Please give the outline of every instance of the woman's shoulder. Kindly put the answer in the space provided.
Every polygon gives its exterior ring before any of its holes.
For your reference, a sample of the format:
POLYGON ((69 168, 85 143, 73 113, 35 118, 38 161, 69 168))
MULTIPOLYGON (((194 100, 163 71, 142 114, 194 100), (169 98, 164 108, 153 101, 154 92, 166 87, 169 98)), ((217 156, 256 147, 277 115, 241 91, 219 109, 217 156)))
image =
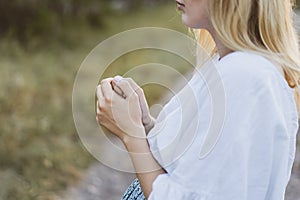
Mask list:
POLYGON ((229 72, 233 74, 240 73, 240 75, 247 75, 248 78, 249 76, 250 75, 267 75, 263 73, 268 73, 272 71, 276 72, 280 74, 279 68, 273 62, 261 55, 257 53, 241 51, 235 51, 223 57, 218 63, 219 70, 223 72, 229 72))
POLYGON ((283 73, 282 68, 277 65, 273 61, 268 59, 262 55, 257 53, 241 51, 236 51, 229 54, 224 57, 217 63, 217 67, 220 74, 224 82, 230 82, 235 84, 239 87, 249 85, 261 87, 262 86, 269 86, 267 87, 273 86, 280 85, 289 90, 291 90, 288 85, 284 77, 283 73))

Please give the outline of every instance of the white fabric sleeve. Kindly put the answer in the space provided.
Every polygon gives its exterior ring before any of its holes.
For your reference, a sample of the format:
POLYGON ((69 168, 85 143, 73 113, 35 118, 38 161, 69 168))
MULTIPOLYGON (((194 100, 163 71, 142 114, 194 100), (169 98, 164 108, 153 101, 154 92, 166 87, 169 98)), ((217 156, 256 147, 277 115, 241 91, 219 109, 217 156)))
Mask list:
MULTIPOLYGON (((284 199, 285 188, 288 181, 294 154, 293 150, 295 132, 297 125, 297 120, 296 113, 287 90, 283 87, 282 82, 278 81, 278 75, 272 75, 264 79, 263 78, 244 72, 227 76, 223 79, 226 91, 226 118, 221 136, 214 149, 206 158, 199 160, 197 156, 199 152, 187 151, 177 165, 176 169, 170 174, 165 174, 158 176, 153 185, 149 200, 160 200, 164 199, 181 200, 202 200, 200 199, 219 200, 227 199, 234 200, 242 200, 253 199, 258 200, 273 199, 275 200, 284 199), (231 79, 235 78, 236 82, 231 79)), ((194 142, 190 149, 197 149, 200 143, 194 142)))
MULTIPOLYGON (((289 157, 291 153, 291 130, 289 126, 289 114, 288 112, 290 103, 287 101, 287 94, 281 86, 271 81, 263 84, 259 83, 256 88, 244 87, 250 91, 245 92, 241 91, 231 97, 238 98, 239 102, 229 104, 227 123, 224 128, 224 137, 233 141, 228 143, 228 148, 223 150, 224 159, 219 170, 220 176, 216 182, 214 189, 214 199, 229 199, 233 200, 254 199, 258 200, 271 199, 284 199, 283 195, 287 183, 289 170, 289 157)), ((218 145, 217 150, 220 150, 219 156, 221 156, 221 150, 218 145)), ((223 144, 222 141, 218 144, 223 144)))
MULTIPOLYGON (((250 68, 229 70, 232 75, 223 73, 223 79, 226 91, 226 120, 221 138, 213 152, 207 160, 211 159, 216 162, 210 163, 221 166, 214 173, 219 174, 216 176, 210 174, 215 180, 210 190, 211 194, 211 199, 217 200, 222 199, 241 200, 248 199, 262 200, 269 199, 280 200, 284 199, 285 188, 288 182, 294 153, 293 147, 295 142, 294 138, 297 131, 297 116, 293 101, 293 94, 288 91, 286 84, 281 76, 273 70, 272 66, 259 69, 260 65, 250 68), (221 160, 216 157, 223 157, 221 160)), ((208 163, 206 167, 211 167, 208 163)))
POLYGON ((148 199, 149 200, 196 200, 200 200, 204 198, 204 196, 202 196, 203 198, 198 194, 194 191, 190 190, 180 183, 179 183, 175 180, 173 180, 171 176, 168 175, 170 174, 162 174, 158 176, 154 182, 152 187, 152 191, 148 199))

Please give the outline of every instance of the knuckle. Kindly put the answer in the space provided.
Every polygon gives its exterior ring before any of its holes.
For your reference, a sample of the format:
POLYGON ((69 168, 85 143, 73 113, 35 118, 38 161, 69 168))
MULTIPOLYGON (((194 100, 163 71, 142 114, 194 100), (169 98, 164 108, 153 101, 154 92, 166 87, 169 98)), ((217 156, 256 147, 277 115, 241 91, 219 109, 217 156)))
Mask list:
POLYGON ((133 79, 129 77, 128 77, 124 79, 127 81, 130 82, 134 81, 133 80, 133 79))
POLYGON ((106 103, 108 104, 112 103, 112 98, 110 97, 106 97, 104 98, 106 103))
POLYGON ((102 123, 106 120, 104 120, 104 116, 100 114, 98 116, 97 114, 97 119, 100 124, 104 124, 102 123))
POLYGON ((101 112, 99 111, 97 111, 96 116, 99 120, 99 117, 101 117, 101 112))
POLYGON ((100 115, 97 115, 96 118, 97 122, 100 123, 101 123, 102 120, 100 115))
POLYGON ((106 78, 101 81, 101 83, 108 82, 113 78, 110 77, 108 78, 106 78))
POLYGON ((130 96, 133 97, 131 98, 138 99, 138 95, 135 93, 134 93, 130 96))
POLYGON ((130 77, 125 79, 128 84, 132 85, 136 85, 135 81, 131 78, 130 77))
POLYGON ((129 77, 128 80, 129 82, 134 83, 134 80, 133 79, 129 77))
POLYGON ((95 92, 96 96, 98 91, 99 90, 101 89, 101 85, 99 83, 96 88, 95 92))
POLYGON ((104 121, 102 116, 101 115, 98 117, 98 121, 100 122, 101 125, 103 122, 104 121))
POLYGON ((136 90, 138 93, 143 94, 144 94, 144 90, 140 87, 139 86, 136 90))
POLYGON ((126 81, 119 81, 121 82, 117 82, 116 85, 120 87, 124 86, 126 83, 126 81))
POLYGON ((98 114, 102 114, 100 113, 102 112, 105 110, 105 106, 101 104, 98 105, 99 110, 100 111, 96 113, 98 114))

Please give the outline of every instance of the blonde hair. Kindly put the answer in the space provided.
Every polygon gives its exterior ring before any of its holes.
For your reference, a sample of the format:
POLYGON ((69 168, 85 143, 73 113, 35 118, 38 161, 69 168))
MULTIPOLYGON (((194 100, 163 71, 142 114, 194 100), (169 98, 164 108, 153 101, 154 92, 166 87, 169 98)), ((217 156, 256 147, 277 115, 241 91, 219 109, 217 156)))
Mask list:
MULTIPOLYGON (((293 6, 296 1, 290 0, 210 0, 210 13, 212 25, 219 39, 230 49, 236 51, 252 51, 260 54, 282 66, 285 74, 285 77, 290 87, 295 88, 295 98, 299 112, 300 100, 299 96, 300 72, 300 63, 299 42, 296 30, 293 26, 293 6)), ((212 56, 217 50, 212 38, 206 30, 195 30, 200 45, 212 56)))

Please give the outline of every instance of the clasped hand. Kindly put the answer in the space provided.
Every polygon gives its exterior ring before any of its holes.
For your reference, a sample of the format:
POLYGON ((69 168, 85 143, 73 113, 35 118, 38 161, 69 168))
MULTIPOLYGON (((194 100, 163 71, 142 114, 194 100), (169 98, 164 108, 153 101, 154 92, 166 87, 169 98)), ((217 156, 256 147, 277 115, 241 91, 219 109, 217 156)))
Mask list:
POLYGON ((100 85, 97 86, 97 110, 96 119, 98 123, 105 127, 118 137, 123 141, 129 137, 141 138, 145 138, 147 132, 154 126, 154 121, 149 112, 149 108, 142 89, 130 78, 122 78, 118 76, 114 78, 108 78, 101 81, 100 85))

